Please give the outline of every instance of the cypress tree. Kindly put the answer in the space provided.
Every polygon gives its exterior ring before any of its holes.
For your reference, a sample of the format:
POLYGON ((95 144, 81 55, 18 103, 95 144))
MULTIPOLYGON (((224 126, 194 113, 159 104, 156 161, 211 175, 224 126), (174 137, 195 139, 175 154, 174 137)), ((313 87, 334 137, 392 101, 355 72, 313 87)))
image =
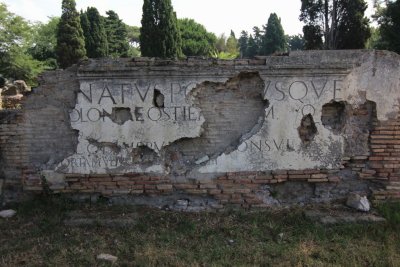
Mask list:
POLYGON ((89 7, 85 13, 81 14, 82 19, 81 24, 83 29, 85 40, 85 46, 87 53, 88 58, 99 58, 108 56, 108 47, 107 36, 105 31, 104 20, 100 15, 97 9, 93 7, 89 7))
POLYGON ((60 21, 57 32, 57 44, 56 49, 59 65, 63 68, 69 67, 73 64, 77 63, 80 59, 84 58, 86 54, 83 33, 80 23, 80 19, 79 14, 76 10, 76 4, 74 0, 62 0, 62 13, 60 21))
POLYGON ((129 47, 128 36, 127 26, 120 20, 118 14, 111 10, 106 12, 107 16, 105 19, 105 27, 106 31, 109 50, 109 54, 114 57, 124 57, 128 56, 129 47))
POLYGON ((264 42, 264 51, 265 55, 270 55, 274 53, 275 52, 284 51, 285 49, 286 43, 285 36, 283 28, 281 24, 280 18, 278 18, 277 14, 273 13, 269 17, 267 25, 265 29, 264 42))
POLYGON ((143 9, 142 22, 141 20, 142 25, 140 35, 141 50, 142 56, 168 58, 174 58, 178 57, 182 54, 181 49, 181 40, 176 15, 174 11, 170 0, 144 0, 143 9))

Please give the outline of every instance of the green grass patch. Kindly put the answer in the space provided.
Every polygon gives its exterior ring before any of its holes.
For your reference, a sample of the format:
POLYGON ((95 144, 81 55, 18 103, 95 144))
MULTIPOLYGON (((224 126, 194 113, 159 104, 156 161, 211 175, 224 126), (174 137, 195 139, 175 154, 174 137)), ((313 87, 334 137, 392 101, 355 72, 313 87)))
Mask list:
POLYGON ((400 202, 389 202, 385 203, 379 204, 377 208, 381 214, 385 217, 388 222, 390 226, 400 229, 400 202))
POLYGON ((61 197, 42 197, 16 206, 18 213, 14 218, 0 220, 0 266, 111 266, 111 264, 97 261, 96 256, 101 253, 107 253, 117 256, 118 260, 114 266, 400 266, 400 234, 397 228, 398 224, 399 204, 389 204, 378 207, 388 220, 387 224, 341 224, 328 226, 313 222, 304 217, 301 208, 283 211, 261 211, 253 212, 233 211, 217 213, 181 213, 151 209, 142 207, 80 204, 73 203, 61 197), (74 227, 66 226, 63 222, 71 212, 94 215, 101 219, 123 218, 129 214, 134 214, 133 224, 126 226, 108 226, 94 225, 74 227))

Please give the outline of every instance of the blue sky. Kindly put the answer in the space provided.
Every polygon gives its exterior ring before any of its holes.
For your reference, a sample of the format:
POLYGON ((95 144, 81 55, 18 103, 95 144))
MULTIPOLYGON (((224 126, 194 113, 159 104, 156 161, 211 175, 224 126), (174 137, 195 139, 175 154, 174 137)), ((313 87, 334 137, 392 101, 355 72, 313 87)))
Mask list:
MULTIPOLYGON (((301 0, 192 0, 172 0, 174 8, 177 13, 178 18, 192 18, 203 25, 210 31, 218 35, 222 33, 228 34, 232 28, 238 37, 241 30, 246 30, 250 32, 253 26, 259 26, 266 24, 270 13, 275 12, 281 18, 283 27, 286 33, 291 35, 301 33, 302 31, 302 23, 298 20, 301 0)), ((0 0, 7 5, 9 10, 32 21, 39 21, 46 22, 49 16, 60 16, 61 12, 61 0, 0 0)), ((85 9, 89 6, 94 6, 104 15, 107 10, 113 10, 118 13, 121 19, 126 23, 130 25, 140 26, 141 15, 141 11, 143 0, 76 0, 78 10, 85 9)), ((368 0, 370 7, 368 13, 371 13, 372 0, 368 0)))

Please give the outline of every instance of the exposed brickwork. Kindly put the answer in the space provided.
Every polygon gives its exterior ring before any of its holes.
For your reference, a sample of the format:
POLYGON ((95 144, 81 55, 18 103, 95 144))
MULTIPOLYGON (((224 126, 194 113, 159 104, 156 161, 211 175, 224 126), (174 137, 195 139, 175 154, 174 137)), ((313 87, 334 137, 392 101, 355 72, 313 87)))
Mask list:
POLYGON ((371 134, 371 148, 372 152, 369 158, 368 166, 370 167, 371 171, 361 174, 366 178, 380 181, 384 186, 383 190, 374 191, 374 195, 377 200, 396 199, 400 199, 400 118, 398 117, 397 119, 379 123, 379 124, 371 134))
POLYGON ((20 110, 0 110, 0 162, 2 163, 0 166, 0 179, 3 178, 5 179, 5 187, 10 186, 21 186, 21 169, 23 157, 23 152, 26 150, 20 142, 21 130, 20 126, 22 117, 20 110))

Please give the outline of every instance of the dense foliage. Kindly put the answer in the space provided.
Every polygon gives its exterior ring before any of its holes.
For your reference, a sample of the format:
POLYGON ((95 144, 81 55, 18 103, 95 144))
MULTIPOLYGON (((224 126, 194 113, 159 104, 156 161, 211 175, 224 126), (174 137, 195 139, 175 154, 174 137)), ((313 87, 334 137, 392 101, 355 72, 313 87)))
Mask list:
POLYGON ((270 55, 276 52, 281 52, 285 50, 286 48, 286 43, 285 36, 283 28, 281 24, 281 21, 275 13, 272 13, 269 18, 268 21, 265 31, 264 44, 262 48, 264 53, 262 54, 266 55, 270 55))
POLYGON ((63 68, 69 67, 85 57, 86 53, 85 46, 85 42, 82 28, 80 22, 80 18, 79 14, 76 10, 76 4, 74 0, 62 0, 62 13, 60 21, 58 25, 57 38, 57 45, 56 49, 58 58, 59 65, 63 68))
POLYGON ((142 56, 168 58, 178 58, 181 54, 181 40, 176 14, 174 11, 170 0, 144 0, 140 36, 141 50, 142 56))
POLYGON ((62 18, 53 17, 46 23, 30 23, 23 18, 8 11, 6 5, 0 3, 0 76, 12 79, 23 79, 32 85, 40 72, 46 69, 66 68, 86 57, 108 57, 152 56, 168 58, 176 58, 184 55, 193 56, 213 57, 222 59, 249 58, 259 55, 269 55, 277 52, 307 49, 354 49, 363 48, 386 49, 400 53, 400 0, 374 0, 375 15, 373 16, 378 26, 374 28, 369 27, 369 21, 365 16, 366 0, 301 0, 301 11, 300 20, 304 22, 303 35, 285 36, 280 19, 275 13, 271 14, 267 24, 253 27, 252 32, 242 31, 237 39, 233 31, 227 36, 222 34, 217 37, 202 25, 189 18, 177 20, 170 0, 144 0, 143 7, 142 28, 125 24, 113 10, 107 11, 103 18, 93 6, 80 15, 76 10, 75 0, 62 0, 62 18))
POLYGON ((0 74, 7 78, 26 80, 29 84, 34 84, 36 76, 43 70, 44 66, 40 61, 34 59, 28 52, 28 50, 32 43, 32 38, 33 38, 29 23, 21 17, 9 12, 4 4, 0 3, 0 74))
POLYGON ((51 17, 48 23, 38 23, 32 26, 33 37, 32 38, 32 46, 28 49, 28 53, 35 59, 40 61, 44 63, 47 69, 54 69, 58 67, 56 49, 57 39, 56 37, 58 24, 60 19, 57 17, 51 17))
POLYGON ((267 24, 262 26, 262 30, 256 26, 253 27, 253 33, 249 35, 246 31, 242 31, 240 37, 238 41, 238 45, 240 50, 240 54, 242 58, 251 58, 257 55, 270 55, 276 52, 285 52, 288 46, 287 42, 287 38, 284 33, 280 18, 273 12, 269 17, 267 24))
POLYGON ((128 30, 127 25, 119 18, 118 14, 111 10, 106 12, 107 16, 105 19, 105 27, 107 35, 108 47, 109 54, 113 57, 127 57, 129 54, 129 49, 128 30))
POLYGON ((367 8, 367 3, 363 0, 302 0, 300 20, 305 23, 303 30, 306 49, 355 49, 364 48, 367 41, 371 34, 370 32, 369 21, 364 15, 367 8))
POLYGON ((93 7, 89 7, 86 12, 80 14, 81 21, 81 25, 83 30, 85 42, 85 47, 88 58, 99 58, 108 56, 108 43, 105 28, 104 18, 100 16, 100 15, 97 9, 93 7))
POLYGON ((300 34, 297 35, 287 36, 288 46, 290 50, 290 51, 303 50, 304 48, 304 39, 302 35, 300 34))
POLYGON ((210 56, 214 54, 216 49, 216 38, 215 34, 208 32, 204 26, 196 22, 192 19, 178 19, 179 26, 182 42, 182 51, 185 56, 210 56))
POLYGON ((382 9, 380 14, 378 14, 378 23, 380 27, 378 31, 378 35, 380 32, 380 39, 378 36, 375 48, 386 49, 400 53, 400 0, 396 0, 398 1, 388 2, 386 7, 382 9))

